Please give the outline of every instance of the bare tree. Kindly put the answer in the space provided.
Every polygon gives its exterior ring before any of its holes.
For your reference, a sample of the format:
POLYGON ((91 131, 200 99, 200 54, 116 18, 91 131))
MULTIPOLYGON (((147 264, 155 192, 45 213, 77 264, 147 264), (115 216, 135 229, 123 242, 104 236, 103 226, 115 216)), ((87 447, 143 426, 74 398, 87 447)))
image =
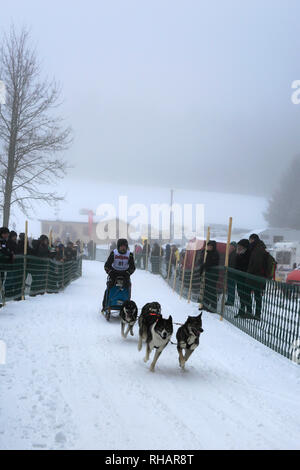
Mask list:
POLYGON ((41 70, 37 60, 36 51, 29 46, 29 32, 24 28, 18 35, 13 26, 9 34, 5 35, 0 52, 0 77, 6 85, 6 104, 0 107, 0 173, 2 182, 0 188, 1 199, 0 203, 3 213, 3 225, 8 226, 12 205, 18 205, 26 215, 32 207, 33 201, 42 201, 51 204, 63 198, 48 188, 65 175, 67 166, 65 161, 57 154, 67 149, 71 142, 71 129, 63 127, 63 120, 55 115, 55 110, 60 104, 59 100, 60 90, 55 81, 41 80, 41 70))

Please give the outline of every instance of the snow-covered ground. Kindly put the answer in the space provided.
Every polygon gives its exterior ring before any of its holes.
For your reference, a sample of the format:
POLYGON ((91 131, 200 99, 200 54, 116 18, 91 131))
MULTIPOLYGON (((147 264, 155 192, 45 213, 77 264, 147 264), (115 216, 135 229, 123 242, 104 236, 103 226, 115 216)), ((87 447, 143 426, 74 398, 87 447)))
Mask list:
MULTIPOLYGON (((83 277, 68 287, 64 293, 30 298, 24 302, 12 302, 0 311, 0 338, 7 343, 7 364, 0 366, 0 449, 252 449, 300 449, 300 367, 257 342, 215 315, 204 313, 203 318, 204 333, 201 337, 200 346, 192 356, 184 372, 179 368, 176 346, 170 344, 160 357, 155 373, 149 372, 149 365, 143 362, 144 352, 137 352, 137 334, 125 340, 121 338, 119 321, 106 322, 99 309, 105 284, 105 277, 102 263, 86 261, 83 267, 83 277)), ((160 278, 144 272, 136 272, 133 277, 133 298, 140 308, 147 301, 158 300, 162 305, 164 316, 172 314, 175 321, 182 322, 188 314, 197 314, 197 306, 180 299, 160 278)))

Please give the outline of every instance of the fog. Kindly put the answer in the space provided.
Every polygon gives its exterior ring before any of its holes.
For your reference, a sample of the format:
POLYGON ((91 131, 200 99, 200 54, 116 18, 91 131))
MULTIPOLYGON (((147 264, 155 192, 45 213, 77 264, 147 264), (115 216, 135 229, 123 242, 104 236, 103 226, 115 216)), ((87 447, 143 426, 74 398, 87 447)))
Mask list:
POLYGON ((0 28, 7 31, 12 21, 17 27, 30 26, 32 42, 41 58, 44 76, 55 77, 61 84, 64 101, 60 111, 74 130, 74 143, 66 156, 71 167, 68 180, 79 179, 96 183, 133 184, 246 194, 268 197, 278 183, 281 174, 291 159, 300 152, 300 107, 291 102, 291 83, 300 77, 300 39, 298 22, 300 6, 299 1, 191 1, 162 0, 142 1, 56 1, 49 2, 13 0, 1 3, 0 28))

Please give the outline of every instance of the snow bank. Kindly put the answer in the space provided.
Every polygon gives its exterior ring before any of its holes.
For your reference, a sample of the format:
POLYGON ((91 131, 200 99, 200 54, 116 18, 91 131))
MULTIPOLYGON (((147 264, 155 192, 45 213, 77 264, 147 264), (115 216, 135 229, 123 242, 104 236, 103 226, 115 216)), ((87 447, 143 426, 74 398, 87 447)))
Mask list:
MULTIPOLYGON (((24 302, 12 302, 0 311, 0 338, 7 343, 7 364, 0 366, 0 449, 263 449, 299 449, 300 402, 299 398, 300 368, 288 360, 263 346, 217 316, 204 313, 203 324, 204 331, 197 351, 193 354, 184 371, 179 368, 176 347, 170 344, 159 359, 155 373, 149 372, 149 365, 143 362, 144 353, 137 352, 137 327, 133 338, 121 339, 119 320, 107 323, 99 310, 105 283, 105 277, 102 263, 86 261, 83 267, 83 277, 68 287, 64 293, 30 298, 24 302)), ((197 307, 182 300, 160 278, 144 272, 136 272, 133 277, 133 298, 140 307, 148 301, 156 300, 161 303, 164 315, 172 314, 174 321, 181 322, 189 315, 197 314, 197 307)))

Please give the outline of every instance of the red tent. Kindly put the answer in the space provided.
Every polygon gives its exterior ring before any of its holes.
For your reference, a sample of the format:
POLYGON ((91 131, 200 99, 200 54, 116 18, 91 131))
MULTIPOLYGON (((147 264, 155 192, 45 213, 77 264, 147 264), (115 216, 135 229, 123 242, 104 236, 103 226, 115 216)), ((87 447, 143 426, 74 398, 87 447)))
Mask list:
MULTIPOLYGON (((189 242, 186 248, 187 252, 186 265, 186 269, 188 270, 192 268, 192 265, 194 253, 195 250, 198 251, 202 249, 205 245, 205 240, 198 239, 194 239, 189 242)), ((226 243, 224 242, 216 242, 217 249, 220 255, 220 265, 224 265, 226 248, 226 243)))

